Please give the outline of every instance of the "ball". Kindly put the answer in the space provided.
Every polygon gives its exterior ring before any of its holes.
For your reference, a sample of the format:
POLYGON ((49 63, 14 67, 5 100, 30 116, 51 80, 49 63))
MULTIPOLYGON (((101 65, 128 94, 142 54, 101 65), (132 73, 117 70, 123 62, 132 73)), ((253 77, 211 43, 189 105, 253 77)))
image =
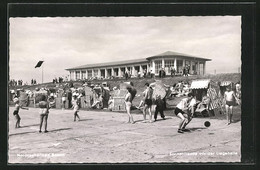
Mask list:
POLYGON ((211 125, 209 121, 205 121, 204 124, 205 127, 209 127, 211 125))

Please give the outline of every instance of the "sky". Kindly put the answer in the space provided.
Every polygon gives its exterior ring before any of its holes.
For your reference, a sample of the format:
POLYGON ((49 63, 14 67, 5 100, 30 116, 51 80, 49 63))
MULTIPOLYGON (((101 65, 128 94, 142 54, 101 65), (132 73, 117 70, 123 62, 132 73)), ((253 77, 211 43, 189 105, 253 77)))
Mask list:
POLYGON ((223 73, 236 73, 241 65, 241 16, 182 16, 178 17, 42 17, 9 18, 9 79, 21 80, 30 84, 32 78, 41 84, 43 72, 43 82, 51 82, 55 77, 66 76, 70 74, 65 69, 88 64, 145 58, 169 51, 181 53, 199 57, 212 59, 206 63, 206 74, 223 73), (41 68, 34 68, 39 60, 43 60, 44 62, 41 68))

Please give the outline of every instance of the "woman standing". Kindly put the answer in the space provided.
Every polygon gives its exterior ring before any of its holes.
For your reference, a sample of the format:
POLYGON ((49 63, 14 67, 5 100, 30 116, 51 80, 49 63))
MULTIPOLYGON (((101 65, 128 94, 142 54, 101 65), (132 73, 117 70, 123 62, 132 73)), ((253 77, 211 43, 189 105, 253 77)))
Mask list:
POLYGON ((41 131, 41 130, 43 122, 44 120, 45 124, 44 127, 45 131, 44 131, 45 133, 49 132, 47 130, 47 122, 49 111, 49 104, 48 104, 46 96, 42 95, 41 99, 40 100, 39 105, 40 111, 39 109, 40 117, 40 126, 39 133, 43 132, 41 131))
POLYGON ((132 98, 131 91, 131 87, 127 87, 128 92, 125 97, 125 100, 126 110, 129 117, 129 119, 127 123, 133 123, 131 124, 135 123, 133 119, 133 117, 130 112, 132 104, 132 98))

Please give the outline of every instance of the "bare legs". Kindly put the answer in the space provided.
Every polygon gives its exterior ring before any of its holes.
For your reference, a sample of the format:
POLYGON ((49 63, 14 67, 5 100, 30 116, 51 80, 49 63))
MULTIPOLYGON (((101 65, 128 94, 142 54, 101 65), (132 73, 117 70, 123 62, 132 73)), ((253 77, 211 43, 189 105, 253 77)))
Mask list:
POLYGON ((21 118, 20 118, 19 114, 17 114, 15 115, 16 121, 15 128, 20 128, 20 122, 21 118))
POLYGON ((152 117, 151 106, 148 106, 146 103, 143 110, 143 113, 144 121, 146 121, 146 115, 147 109, 149 114, 149 120, 151 124, 152 120, 152 117))
POLYGON ((227 125, 231 124, 232 122, 233 110, 233 106, 225 105, 227 117, 227 125))
POLYGON ((179 113, 178 112, 177 117, 181 119, 181 120, 179 124, 178 134, 179 133, 183 133, 182 129, 184 129, 184 128, 188 123, 188 119, 183 116, 183 114, 179 113))
POLYGON ((133 125, 134 122, 133 117, 130 112, 131 110, 131 103, 128 103, 127 101, 126 106, 126 110, 129 118, 127 123, 132 123, 133 125))
POLYGON ((80 119, 80 118, 78 114, 78 111, 75 111, 74 114, 74 120, 75 122, 77 117, 79 121, 80 119))
POLYGON ((44 127, 45 131, 44 130, 45 133, 48 132, 47 129, 47 124, 48 114, 45 115, 40 115, 40 128, 39 132, 43 132, 41 130, 43 122, 44 120, 44 125, 45 129, 44 127))

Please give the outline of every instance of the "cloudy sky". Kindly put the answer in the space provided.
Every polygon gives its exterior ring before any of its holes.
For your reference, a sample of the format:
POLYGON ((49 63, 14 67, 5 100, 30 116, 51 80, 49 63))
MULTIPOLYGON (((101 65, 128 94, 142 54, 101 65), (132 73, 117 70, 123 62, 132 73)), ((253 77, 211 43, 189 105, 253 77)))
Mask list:
POLYGON ((64 69, 87 64, 124 60, 131 59, 144 58, 162 53, 168 51, 178 52, 200 57, 212 59, 212 61, 207 62, 206 73, 223 73, 238 72, 238 68, 241 67, 241 16, 222 16, 186 17, 181 17, 66 17, 57 17, 53 18, 49 17, 41 18, 34 17, 30 18, 9 18, 9 71, 10 79, 21 79, 29 84, 32 78, 41 83, 42 68, 33 68, 39 60, 44 60, 43 68, 44 76, 44 82, 50 82, 53 78, 70 74, 64 69))

